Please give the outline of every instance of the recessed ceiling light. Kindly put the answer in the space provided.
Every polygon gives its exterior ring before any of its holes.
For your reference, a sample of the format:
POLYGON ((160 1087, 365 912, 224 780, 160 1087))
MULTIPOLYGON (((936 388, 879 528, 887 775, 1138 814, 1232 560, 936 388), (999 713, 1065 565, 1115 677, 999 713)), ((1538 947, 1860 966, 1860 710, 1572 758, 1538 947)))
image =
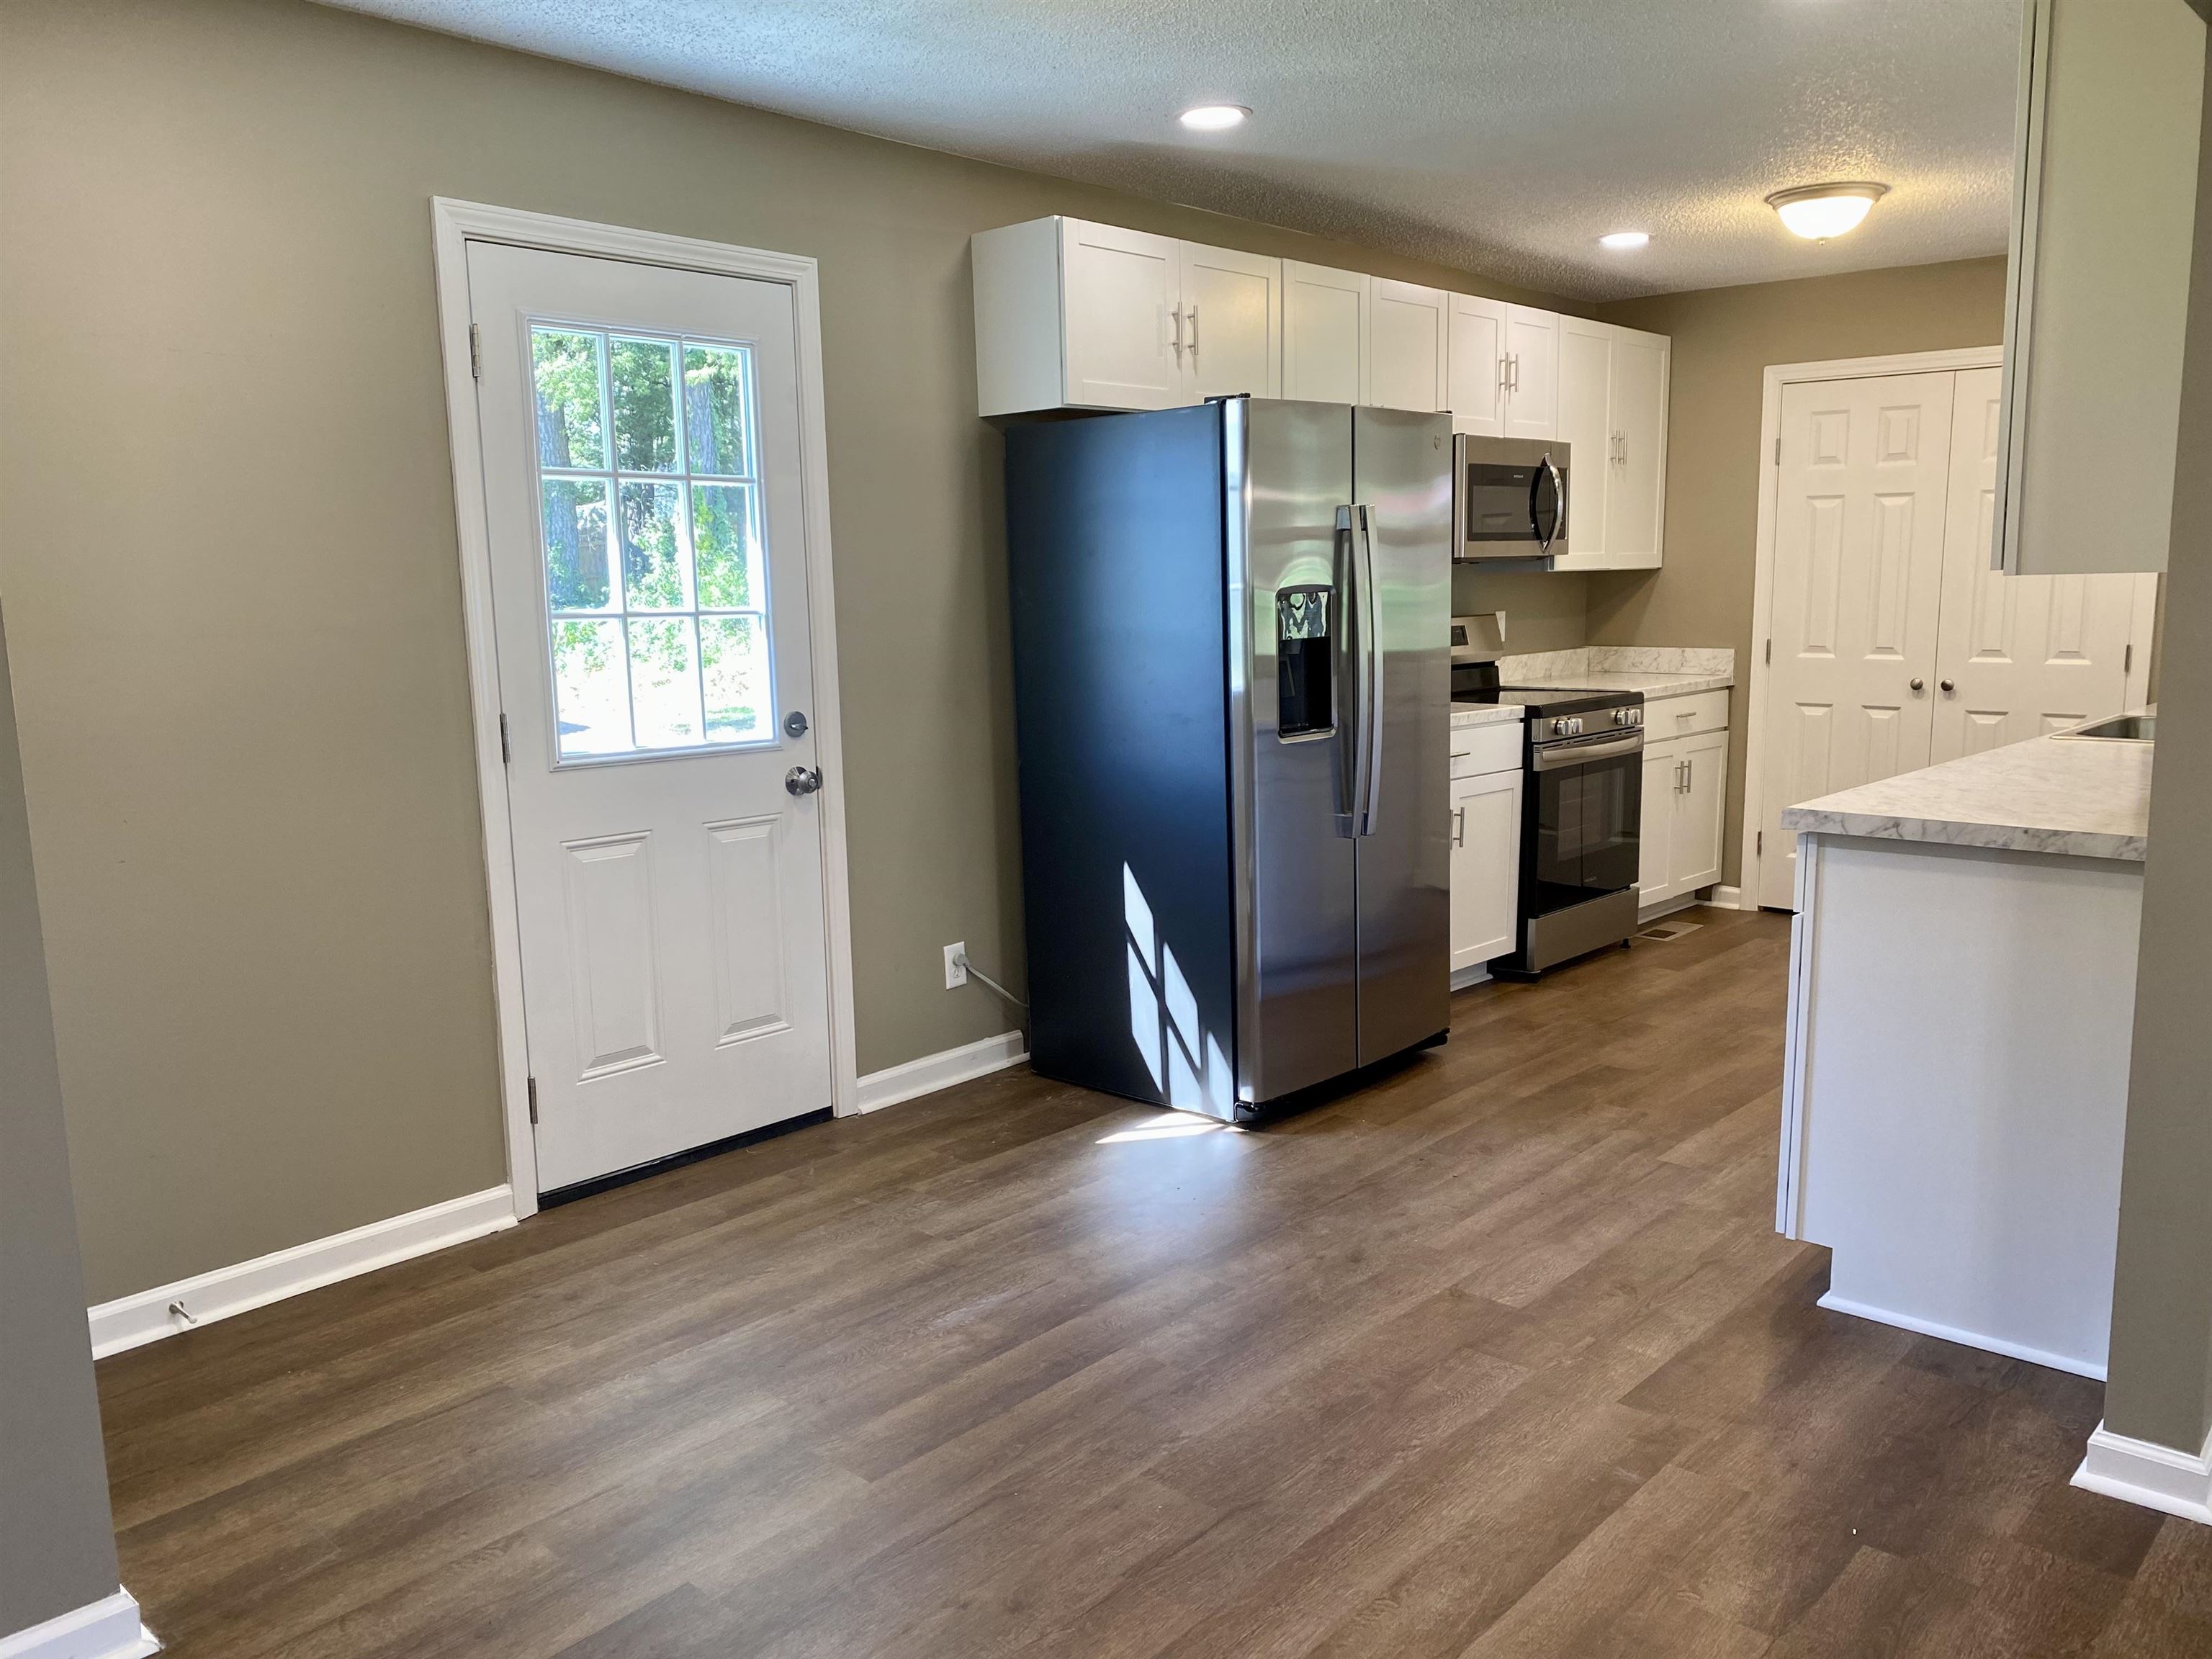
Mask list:
POLYGON ((1186 128, 1204 131, 1218 131, 1235 127, 1243 122, 1252 112, 1246 106, 1226 104, 1210 104, 1194 106, 1182 111, 1178 118, 1186 128))
POLYGON ((1619 250, 1632 250, 1644 247, 1650 240, 1649 233, 1639 231, 1620 231, 1603 234, 1598 239, 1601 245, 1609 249, 1619 250))
POLYGON ((1807 186, 1775 192, 1765 198, 1790 231, 1804 239, 1823 240, 1852 231, 1864 220, 1875 202, 1888 192, 1887 185, 1868 182, 1840 182, 1807 186))

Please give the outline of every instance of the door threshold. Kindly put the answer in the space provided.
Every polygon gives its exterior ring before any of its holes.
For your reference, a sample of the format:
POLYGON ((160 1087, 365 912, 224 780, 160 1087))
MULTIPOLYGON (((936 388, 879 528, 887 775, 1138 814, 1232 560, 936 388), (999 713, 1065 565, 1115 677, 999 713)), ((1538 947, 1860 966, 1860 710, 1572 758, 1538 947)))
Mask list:
POLYGON ((646 1163, 540 1193, 538 1204, 541 1211, 592 1196, 799 1129, 830 1121, 833 1109, 826 1107, 646 1163))

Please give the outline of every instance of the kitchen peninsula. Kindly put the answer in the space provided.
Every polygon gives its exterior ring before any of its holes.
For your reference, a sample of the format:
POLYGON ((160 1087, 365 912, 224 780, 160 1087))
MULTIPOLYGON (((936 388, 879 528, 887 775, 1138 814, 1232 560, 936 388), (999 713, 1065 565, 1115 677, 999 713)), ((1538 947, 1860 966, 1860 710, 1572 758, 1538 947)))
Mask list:
POLYGON ((1833 1248, 1831 1287, 1821 1305, 2094 1377, 2106 1373, 2153 744, 2062 732, 1980 753, 1790 808, 1782 823, 1799 835, 1778 1209, 1778 1231, 1833 1248))

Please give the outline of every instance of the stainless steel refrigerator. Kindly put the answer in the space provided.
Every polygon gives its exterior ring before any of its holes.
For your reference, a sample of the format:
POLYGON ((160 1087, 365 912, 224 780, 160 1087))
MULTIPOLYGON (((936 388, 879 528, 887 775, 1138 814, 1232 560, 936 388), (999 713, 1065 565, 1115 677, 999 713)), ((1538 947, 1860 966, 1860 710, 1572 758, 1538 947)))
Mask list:
POLYGON ((1452 445, 1449 416, 1238 397, 1191 408, 1018 425, 1006 430, 1006 481, 1032 1065, 1043 1075, 1231 1120, 1403 1051, 1443 1039, 1449 1022, 1449 661, 1452 445))

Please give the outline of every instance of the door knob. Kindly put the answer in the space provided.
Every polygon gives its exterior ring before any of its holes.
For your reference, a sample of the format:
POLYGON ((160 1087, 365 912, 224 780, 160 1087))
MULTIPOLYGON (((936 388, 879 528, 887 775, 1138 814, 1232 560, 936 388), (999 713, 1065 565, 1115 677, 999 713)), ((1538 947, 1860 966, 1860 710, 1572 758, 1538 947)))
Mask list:
POLYGON ((804 766, 794 766, 787 772, 783 783, 788 793, 795 797, 810 794, 819 790, 823 781, 818 769, 804 766))
POLYGON ((1948 678, 1939 681, 1939 686, 1942 692, 1947 695, 1953 694, 1956 689, 1954 682, 1948 678))
POLYGON ((1910 690, 1917 694, 1923 691, 1925 687, 1924 679, 1915 676, 1910 682, 1910 690))

